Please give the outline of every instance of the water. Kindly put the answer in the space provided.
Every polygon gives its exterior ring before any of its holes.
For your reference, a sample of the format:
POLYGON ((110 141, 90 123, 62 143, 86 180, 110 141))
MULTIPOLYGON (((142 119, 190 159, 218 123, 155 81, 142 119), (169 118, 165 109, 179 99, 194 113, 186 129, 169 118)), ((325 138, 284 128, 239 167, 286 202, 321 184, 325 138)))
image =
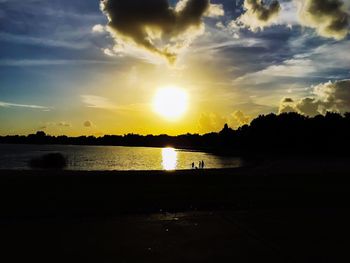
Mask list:
POLYGON ((101 146, 81 146, 59 145, 20 145, 0 144, 0 169, 29 169, 28 162, 33 158, 39 157, 47 153, 58 152, 64 155, 68 161, 67 170, 87 170, 91 171, 96 170, 175 170, 190 169, 193 161, 198 168, 199 161, 205 161, 205 168, 230 168, 243 166, 241 159, 232 157, 223 157, 201 152, 196 152, 184 151, 171 148, 157 148, 135 147, 101 146))

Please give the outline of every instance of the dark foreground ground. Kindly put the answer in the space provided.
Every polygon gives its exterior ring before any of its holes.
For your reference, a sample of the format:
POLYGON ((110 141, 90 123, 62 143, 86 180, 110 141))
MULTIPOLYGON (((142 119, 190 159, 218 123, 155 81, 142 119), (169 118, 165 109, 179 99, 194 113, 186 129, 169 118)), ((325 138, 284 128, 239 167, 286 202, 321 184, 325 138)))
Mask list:
POLYGON ((350 169, 348 160, 342 158, 332 161, 318 160, 296 160, 268 162, 257 166, 237 169, 164 172, 81 172, 59 171, 0 171, 0 262, 6 262, 214 262, 350 262, 350 169))

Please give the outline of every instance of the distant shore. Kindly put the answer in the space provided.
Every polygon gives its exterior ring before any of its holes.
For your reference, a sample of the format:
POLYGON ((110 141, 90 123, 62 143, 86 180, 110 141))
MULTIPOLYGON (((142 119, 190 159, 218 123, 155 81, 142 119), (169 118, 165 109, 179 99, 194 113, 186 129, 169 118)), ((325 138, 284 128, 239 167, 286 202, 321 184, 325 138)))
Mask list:
POLYGON ((123 135, 105 135, 100 137, 90 136, 69 137, 65 135, 57 136, 48 135, 43 131, 38 131, 34 134, 25 135, 16 135, 0 136, 0 143, 20 144, 61 145, 94 145, 127 146, 158 147, 173 147, 179 149, 190 149, 213 153, 221 155, 242 156, 249 156, 269 154, 271 155, 308 154, 313 156, 338 154, 349 156, 350 141, 347 139, 350 132, 350 113, 343 114, 328 112, 324 115, 318 115, 313 117, 309 117, 293 112, 288 113, 261 115, 250 122, 250 125, 244 125, 236 129, 232 129, 226 123, 221 131, 204 134, 185 134, 174 136, 170 136, 165 134, 155 135, 141 135, 132 133, 123 135))

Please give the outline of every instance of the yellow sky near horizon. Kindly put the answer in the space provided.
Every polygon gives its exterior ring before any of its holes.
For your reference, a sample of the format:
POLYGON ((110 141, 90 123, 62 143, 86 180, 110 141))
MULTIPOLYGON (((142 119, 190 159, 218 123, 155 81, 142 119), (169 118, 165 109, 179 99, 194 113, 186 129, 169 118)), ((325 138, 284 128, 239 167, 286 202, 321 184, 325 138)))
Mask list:
MULTIPOLYGON (((24 126, 30 126, 19 133, 17 129, 12 132, 7 130, 6 134, 25 134, 32 133, 38 130, 42 130, 51 135, 67 135, 71 136, 90 135, 100 136, 106 134, 120 134, 135 133, 144 135, 151 134, 164 134, 175 135, 189 133, 204 133, 221 130, 224 124, 230 121, 230 114, 237 110, 229 105, 238 102, 233 100, 239 96, 232 92, 224 92, 225 85, 216 78, 221 76, 213 74, 212 69, 199 66, 194 63, 187 67, 175 67, 167 65, 155 65, 143 63, 139 63, 121 71, 111 70, 85 78, 80 75, 78 84, 80 86, 70 90, 64 97, 56 97, 58 105, 49 110, 29 112, 23 115, 23 122, 31 122, 24 126), (154 98, 158 91, 168 87, 174 87, 185 92, 188 98, 188 104, 184 113, 176 119, 167 118, 154 111, 154 98), (39 122, 32 122, 33 117, 25 117, 34 114, 39 122), (85 121, 91 122, 89 128, 84 125, 85 121)), ((238 122, 232 126, 238 126, 238 122)))

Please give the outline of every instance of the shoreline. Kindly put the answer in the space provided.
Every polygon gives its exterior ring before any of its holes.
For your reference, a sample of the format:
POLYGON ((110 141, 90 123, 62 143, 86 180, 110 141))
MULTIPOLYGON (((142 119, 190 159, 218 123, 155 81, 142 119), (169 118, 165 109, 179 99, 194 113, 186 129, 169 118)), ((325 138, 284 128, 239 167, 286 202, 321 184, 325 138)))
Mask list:
POLYGON ((350 199, 350 166, 343 159, 336 162, 322 163, 316 160, 313 164, 307 159, 308 167, 299 161, 286 160, 253 165, 245 167, 222 169, 210 169, 163 171, 88 171, 44 170, 0 170, 0 203, 1 207, 0 218, 39 217, 43 216, 56 217, 74 217, 107 216, 140 213, 153 213, 161 211, 226 210, 264 209, 268 208, 279 209, 291 207, 318 207, 347 206, 350 199))
POLYGON ((112 174, 116 175, 121 174, 148 174, 159 175, 172 173, 176 175, 184 174, 189 175, 196 173, 222 175, 226 175, 230 173, 235 173, 236 175, 245 174, 257 175, 262 173, 269 174, 279 174, 282 176, 288 174, 300 175, 323 174, 330 171, 338 173, 350 173, 350 156, 333 156, 311 157, 307 155, 294 156, 293 155, 285 157, 262 156, 251 158, 238 157, 242 159, 242 166, 219 168, 214 168, 190 169, 192 168, 169 170, 162 169, 156 170, 89 170, 67 169, 49 169, 31 168, 29 167, 25 169, 0 169, 1 174, 19 175, 25 173, 31 175, 40 174, 38 175, 49 174, 73 175, 84 174, 97 174, 101 175, 106 174, 112 174))

